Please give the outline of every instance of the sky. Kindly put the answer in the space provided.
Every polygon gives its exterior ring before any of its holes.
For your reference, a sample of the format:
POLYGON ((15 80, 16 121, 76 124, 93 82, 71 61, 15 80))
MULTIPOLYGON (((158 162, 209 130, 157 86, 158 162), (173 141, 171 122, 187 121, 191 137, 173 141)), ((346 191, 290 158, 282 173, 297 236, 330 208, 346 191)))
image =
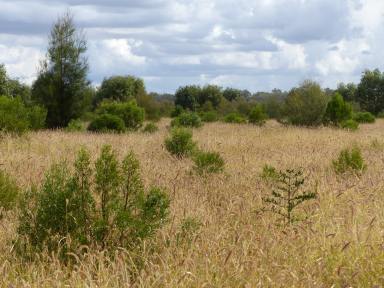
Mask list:
POLYGON ((39 63, 45 56, 49 31, 57 18, 69 9, 74 16, 76 25, 85 32, 88 43, 87 55, 90 67, 89 78, 94 85, 99 85, 105 77, 116 75, 133 75, 145 79, 147 90, 163 93, 172 93, 180 86, 194 84, 202 85, 209 84, 258 91, 269 91, 275 88, 288 90, 306 79, 316 80, 324 87, 335 88, 339 82, 358 82, 363 70, 377 68, 384 70, 383 52, 384 48, 384 0, 147 0, 0 0, 0 63, 4 63, 10 75, 30 84, 36 79, 39 63))

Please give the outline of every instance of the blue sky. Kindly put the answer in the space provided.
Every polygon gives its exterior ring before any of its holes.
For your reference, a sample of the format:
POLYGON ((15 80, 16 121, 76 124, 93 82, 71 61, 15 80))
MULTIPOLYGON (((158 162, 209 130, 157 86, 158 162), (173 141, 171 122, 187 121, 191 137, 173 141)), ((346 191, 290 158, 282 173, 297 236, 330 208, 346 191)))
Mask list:
POLYGON ((357 82, 364 69, 383 68, 382 53, 384 46, 384 1, 378 0, 175 0, 65 0, 38 0, 34 1, 0 0, 0 63, 4 63, 10 75, 29 83, 35 79, 39 62, 45 55, 48 33, 55 20, 69 8, 74 15, 76 24, 84 30, 88 40, 88 58, 90 66, 89 78, 97 86, 105 76, 129 74, 144 78, 148 91, 172 92, 180 86, 190 84, 214 84, 258 91, 267 91, 275 88, 288 89, 309 78, 319 81, 322 85, 333 88, 340 82, 357 82))

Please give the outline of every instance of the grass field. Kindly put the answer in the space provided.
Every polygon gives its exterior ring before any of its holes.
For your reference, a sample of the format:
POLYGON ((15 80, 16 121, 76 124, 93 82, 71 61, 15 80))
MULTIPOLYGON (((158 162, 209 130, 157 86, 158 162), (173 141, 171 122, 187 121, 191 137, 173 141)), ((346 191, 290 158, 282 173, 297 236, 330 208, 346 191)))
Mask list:
POLYGON ((63 266, 54 256, 45 254, 33 263, 24 262, 13 253, 12 241, 16 238, 17 219, 15 211, 8 213, 0 222, 0 287, 263 287, 384 287, 384 120, 379 120, 374 124, 362 125, 357 133, 328 128, 314 129, 285 127, 270 121, 265 127, 212 123, 194 131, 194 138, 202 149, 219 151, 227 163, 224 173, 204 178, 192 173, 192 160, 178 160, 171 157, 163 146, 169 120, 164 120, 159 124, 160 130, 154 134, 100 135, 81 133, 47 132, 32 133, 20 138, 5 137, 0 142, 0 166, 12 175, 22 187, 39 184, 50 165, 61 160, 73 161, 80 146, 87 146, 95 160, 103 144, 111 144, 121 157, 132 148, 141 161, 142 175, 146 185, 158 185, 166 188, 171 198, 171 215, 168 223, 144 249, 139 256, 118 248, 114 257, 91 251, 74 267, 63 266), (318 198, 302 206, 300 211, 309 215, 309 219, 287 228, 276 225, 275 215, 255 213, 263 204, 261 198, 270 192, 270 186, 259 177, 265 163, 280 169, 302 167, 308 177, 306 189, 317 189, 318 198), (331 164, 341 150, 355 144, 360 147, 368 168, 360 178, 352 174, 336 176, 331 164), (181 225, 189 218, 198 223, 187 237, 183 237, 181 225), (136 265, 138 256, 142 266, 136 265))

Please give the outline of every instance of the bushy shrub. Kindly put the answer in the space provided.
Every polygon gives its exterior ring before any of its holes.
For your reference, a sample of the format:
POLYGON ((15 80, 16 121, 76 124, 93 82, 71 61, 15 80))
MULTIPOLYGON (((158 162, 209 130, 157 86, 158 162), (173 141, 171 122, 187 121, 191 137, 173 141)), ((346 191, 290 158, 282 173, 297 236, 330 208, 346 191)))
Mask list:
POLYGON ((70 132, 78 132, 83 131, 85 130, 83 122, 79 119, 72 119, 68 124, 68 125, 65 129, 65 131, 70 132))
POLYGON ((359 127, 359 123, 352 119, 351 119, 341 122, 340 127, 351 131, 356 131, 359 127))
POLYGON ((143 108, 137 106, 136 100, 134 100, 127 102, 109 102, 105 101, 100 104, 96 111, 98 115, 108 114, 116 116, 122 119, 124 122, 126 129, 131 130, 135 130, 139 129, 142 125, 144 120, 145 113, 143 108))
POLYGON ((159 130, 159 129, 156 125, 155 123, 151 122, 149 123, 147 123, 143 129, 143 132, 146 133, 153 133, 159 130))
POLYGON ((302 83, 300 87, 292 89, 288 95, 285 101, 284 112, 285 117, 288 123, 295 125, 306 126, 317 126, 322 123, 324 114, 328 103, 328 99, 327 95, 323 92, 319 84, 308 80, 302 83))
POLYGON ((31 129, 35 130, 44 127, 45 120, 46 114, 46 110, 37 106, 26 107, 20 98, 11 98, 3 96, 0 96, 0 131, 7 132, 15 133, 19 134, 27 131, 31 129))
POLYGON ((193 112, 186 112, 182 113, 174 119, 172 120, 171 125, 172 126, 179 126, 186 127, 197 128, 202 126, 202 122, 201 119, 197 113, 193 112))
POLYGON ((343 98, 339 93, 335 93, 330 102, 328 103, 326 111, 324 117, 324 121, 327 125, 329 123, 336 126, 345 121, 351 118, 352 114, 352 106, 348 103, 345 102, 343 98))
POLYGON ((354 120, 359 123, 374 123, 375 121, 376 120, 374 115, 369 112, 358 112, 353 114, 353 120, 354 120))
POLYGON ((258 104, 251 110, 248 117, 249 123, 250 123, 261 126, 265 124, 267 118, 267 114, 266 114, 262 105, 258 104))
POLYGON ((16 204, 18 198, 19 192, 19 188, 14 180, 5 172, 1 170, 0 171, 0 216, 1 214, 1 210, 7 211, 12 209, 16 204))
POLYGON ((73 174, 65 163, 55 165, 48 171, 41 187, 34 192, 23 205, 19 228, 19 241, 25 241, 23 246, 30 244, 33 249, 41 250, 46 248, 50 251, 59 251, 63 257, 68 257, 64 252, 80 253, 80 247, 85 244, 93 248, 112 249, 123 247, 127 249, 132 249, 142 240, 152 235, 164 222, 168 214, 169 204, 168 196, 162 189, 155 187, 145 191, 140 175, 140 163, 131 151, 120 164, 115 153, 109 145, 103 147, 100 155, 95 164, 95 169, 92 169, 89 152, 83 149, 79 151, 73 174))
POLYGON ((176 105, 174 109, 171 113, 171 117, 173 118, 177 117, 181 114, 185 112, 185 111, 182 106, 176 105))
POLYGON ((272 165, 265 164, 263 167, 261 175, 260 175, 263 180, 268 181, 273 180, 271 181, 277 180, 279 176, 278 172, 275 167, 271 166, 272 165))
POLYGON ((219 117, 218 113, 215 111, 206 111, 208 112, 203 112, 199 113, 200 117, 203 122, 214 122, 218 121, 219 117))
POLYGON ((182 158, 186 156, 192 155, 196 146, 195 142, 192 139, 192 133, 191 131, 184 128, 174 128, 171 133, 171 137, 167 138, 165 141, 165 146, 168 151, 170 153, 178 158, 182 158))
POLYGON ((121 118, 115 115, 107 114, 102 114, 94 119, 89 125, 87 130, 94 132, 116 132, 120 133, 125 131, 126 129, 124 122, 121 118))
POLYGON ((359 173, 363 172, 366 168, 363 157, 362 156, 360 148, 359 148, 355 146, 351 149, 345 149, 341 151, 337 159, 332 162, 333 167, 336 173, 341 174, 342 174, 349 171, 355 173, 359 173))
POLYGON ((224 170, 225 162, 224 160, 219 153, 215 152, 205 152, 199 151, 194 155, 193 160, 195 164, 194 168, 199 174, 214 173, 219 173, 223 171, 224 170))
POLYGON ((236 113, 228 113, 224 118, 224 122, 228 123, 232 123, 241 124, 247 123, 247 121, 245 117, 240 114, 236 113))

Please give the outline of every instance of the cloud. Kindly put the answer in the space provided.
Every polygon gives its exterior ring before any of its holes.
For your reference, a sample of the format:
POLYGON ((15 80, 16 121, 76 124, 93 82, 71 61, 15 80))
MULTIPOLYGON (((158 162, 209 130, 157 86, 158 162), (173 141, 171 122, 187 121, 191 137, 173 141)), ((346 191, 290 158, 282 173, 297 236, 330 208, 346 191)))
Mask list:
POLYGON ((312 78, 327 86, 335 87, 338 81, 356 81, 364 68, 384 68, 380 63, 381 52, 384 48, 384 32, 381 28, 383 24, 384 2, 375 0, 261 0, 255 1, 241 0, 30 0, 0 0, 0 62, 4 62, 12 75, 20 77, 29 83, 34 80, 38 63, 45 53, 47 44, 47 36, 52 24, 58 16, 70 8, 75 17, 75 22, 87 35, 89 47, 87 56, 90 64, 90 79, 95 83, 100 83, 104 77, 119 74, 132 74, 145 78, 149 91, 172 92, 181 85, 213 83, 253 90, 267 90, 275 88, 289 89, 306 78, 312 78))

